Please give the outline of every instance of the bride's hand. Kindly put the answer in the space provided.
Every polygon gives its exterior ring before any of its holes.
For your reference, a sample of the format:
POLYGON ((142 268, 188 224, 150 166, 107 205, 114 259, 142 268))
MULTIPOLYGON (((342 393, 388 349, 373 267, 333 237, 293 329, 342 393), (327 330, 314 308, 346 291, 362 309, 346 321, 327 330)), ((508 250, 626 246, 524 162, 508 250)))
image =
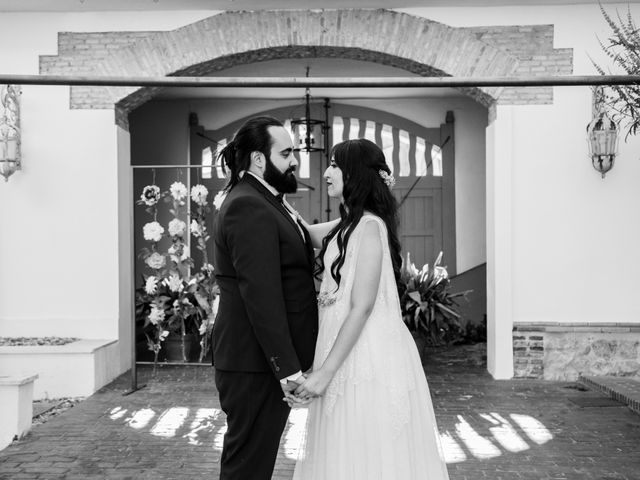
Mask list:
POLYGON ((327 388, 333 376, 323 369, 320 369, 309 374, 306 380, 298 387, 296 389, 294 393, 297 397, 304 398, 311 398, 323 395, 327 388))

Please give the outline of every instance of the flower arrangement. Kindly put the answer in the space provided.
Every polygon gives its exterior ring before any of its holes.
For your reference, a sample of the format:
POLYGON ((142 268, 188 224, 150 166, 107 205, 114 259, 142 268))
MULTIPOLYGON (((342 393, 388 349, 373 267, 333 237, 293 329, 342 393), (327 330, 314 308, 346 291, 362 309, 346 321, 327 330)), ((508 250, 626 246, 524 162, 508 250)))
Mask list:
POLYGON ((425 339, 430 345, 441 345, 451 343, 463 335, 463 331, 460 314, 456 311, 458 297, 465 296, 471 291, 449 293, 450 281, 446 267, 440 265, 444 253, 440 252, 432 267, 426 264, 419 271, 411 261, 409 252, 404 260, 401 270, 401 281, 405 287, 400 300, 404 322, 411 331, 425 339))
POLYGON ((200 362, 209 350, 209 337, 217 309, 218 288, 216 284, 212 266, 208 261, 206 247, 209 236, 206 229, 205 219, 210 210, 207 204, 208 189, 203 185, 195 185, 191 190, 190 199, 195 205, 190 214, 191 222, 190 229, 198 248, 203 254, 203 264, 200 270, 194 273, 195 262, 190 255, 189 241, 189 226, 185 220, 188 216, 187 205, 190 193, 182 182, 174 182, 165 193, 156 185, 145 186, 137 204, 146 206, 146 210, 154 219, 143 226, 144 238, 151 246, 140 249, 140 256, 151 272, 143 275, 143 286, 136 290, 136 318, 141 323, 148 347, 154 354, 154 366, 157 365, 159 353, 165 340, 172 334, 180 337, 182 361, 188 361, 187 336, 200 337, 200 362), (157 221, 159 204, 162 199, 171 205, 169 211, 173 218, 169 221, 166 229, 157 221), (167 236, 171 241, 171 246, 165 251, 160 251, 159 242, 167 236))

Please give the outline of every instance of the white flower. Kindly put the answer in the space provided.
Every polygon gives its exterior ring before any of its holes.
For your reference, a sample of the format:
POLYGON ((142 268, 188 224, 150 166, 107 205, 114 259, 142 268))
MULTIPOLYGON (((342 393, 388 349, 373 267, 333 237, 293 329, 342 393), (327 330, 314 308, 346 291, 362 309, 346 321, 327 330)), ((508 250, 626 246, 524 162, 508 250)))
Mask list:
POLYGON ((147 279, 144 287, 147 294, 152 295, 156 293, 157 289, 158 279, 154 276, 149 276, 147 279))
POLYGON ((208 189, 202 184, 198 184, 193 186, 191 190, 191 197, 194 202, 199 205, 204 206, 206 205, 206 201, 208 193, 208 189))
POLYGON ((165 314, 164 309, 160 308, 155 304, 152 304, 151 309, 151 311, 148 318, 152 324, 157 325, 165 319, 165 314))
POLYGON ((183 282, 182 281, 180 277, 176 274, 171 274, 169 278, 165 279, 163 283, 173 292, 181 292, 184 288, 183 282))
POLYGON ((185 185, 181 182, 174 182, 170 187, 170 192, 172 196, 175 200, 179 201, 181 200, 187 196, 187 189, 185 185))
POLYGON ((168 250, 169 255, 172 261, 179 263, 187 259, 189 255, 189 250, 187 246, 183 244, 173 244, 168 250), (179 257, 178 252, 182 251, 179 257))
POLYGON ((155 269, 159 269, 165 266, 166 262, 165 256, 157 252, 153 252, 146 260, 146 263, 150 268, 155 269))
POLYGON ((159 336, 159 341, 164 341, 169 334, 170 332, 167 330, 163 330, 159 336))
POLYGON ((204 233, 204 230, 200 223, 193 219, 190 226, 191 230, 191 234, 195 237, 202 237, 204 233))
POLYGON ((219 210, 227 195, 225 191, 221 190, 215 195, 215 196, 213 200, 213 204, 217 211, 218 210, 219 210))
POLYGON ((160 197, 160 189, 155 185, 148 185, 144 187, 144 188, 140 198, 147 206, 153 206, 159 201, 160 197))
POLYGON ((184 234, 187 226, 185 222, 177 218, 175 218, 169 222, 168 229, 170 235, 176 237, 174 236, 182 237, 184 234))
POLYGON ((213 273, 214 271, 214 266, 208 262, 201 267, 201 270, 204 272, 213 273))
POLYGON ((144 225, 143 228, 144 240, 156 242, 160 241, 164 232, 164 228, 156 221, 150 222, 144 225))

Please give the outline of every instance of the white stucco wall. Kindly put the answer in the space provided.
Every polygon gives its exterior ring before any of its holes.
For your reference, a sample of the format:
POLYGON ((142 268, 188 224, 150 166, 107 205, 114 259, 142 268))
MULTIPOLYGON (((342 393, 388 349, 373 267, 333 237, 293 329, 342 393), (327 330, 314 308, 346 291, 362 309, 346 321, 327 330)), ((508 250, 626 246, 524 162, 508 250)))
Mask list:
MULTIPOLYGON (((510 308, 500 306, 493 340, 500 350, 494 360, 511 351, 511 322, 640 322, 640 298, 636 293, 640 286, 635 266, 640 265, 640 225, 635 219, 640 197, 640 138, 621 143, 615 168, 602 180, 592 168, 586 152, 585 127, 590 119, 591 102, 588 88, 557 87, 554 105, 512 107, 487 131, 487 148, 501 156, 494 166, 511 157, 509 178, 487 178, 488 186, 500 181, 498 201, 510 201, 509 208, 498 208, 487 214, 489 228, 507 225, 505 241, 510 252, 494 270, 496 286, 511 282, 510 308), (513 131, 511 138, 491 137, 495 132, 513 131)), ((112 111, 69 110, 69 88, 24 86, 22 100, 23 152, 24 168, 0 188, 0 335, 71 335, 89 338, 117 338, 123 308, 118 302, 118 169, 116 164, 118 139, 112 111)), ((136 13, 42 14, 0 14, 0 63, 2 72, 33 74, 38 73, 38 56, 57 53, 56 33, 60 31, 156 30, 177 28, 215 12, 153 12, 136 13)), ((609 32, 596 4, 536 7, 430 8, 406 10, 453 26, 555 24, 555 48, 574 48, 574 74, 594 74, 588 55, 605 64, 595 33, 605 39, 609 32)), ((470 242, 482 228, 462 196, 466 186, 458 184, 458 236, 470 242)), ((474 150, 458 151, 458 168, 474 167, 474 150)), ((473 265, 478 259, 458 249, 459 265, 473 265)), ((630 6, 636 19, 640 18, 640 6, 630 6)), ((485 232, 490 240, 506 231, 485 232)), ((493 244, 494 255, 503 255, 493 244)), ((456 145, 464 140, 457 134, 456 145)))
MULTIPOLYGON (((591 117, 591 94, 588 87, 555 87, 553 105, 498 108, 498 117, 487 131, 488 154, 487 165, 498 168, 510 159, 510 171, 488 173, 488 263, 494 263, 488 267, 489 371, 498 378, 510 378, 513 367, 503 362, 512 358, 511 328, 514 323, 531 322, 556 322, 562 324, 581 322, 640 322, 640 280, 635 269, 640 263, 640 224, 635 221, 635 207, 640 201, 640 137, 632 138, 626 143, 622 140, 614 169, 604 179, 591 167, 584 130, 591 117), (511 139, 500 133, 511 130, 511 139), (499 203, 510 200, 508 207, 499 203)), ((480 8, 466 9, 464 15, 453 9, 416 9, 409 11, 455 26, 553 24, 555 29, 554 48, 573 48, 575 75, 597 74, 589 57, 604 66, 610 65, 601 51, 596 35, 605 40, 610 33, 597 5, 564 5, 566 6, 480 8)), ((616 7, 626 15, 627 4, 607 5, 607 11, 614 12, 616 7)), ((634 4, 630 8, 635 19, 640 18, 640 5, 634 4)))
MULTIPOLYGON (((23 170, 0 184, 0 330, 0 336, 72 336, 84 338, 125 339, 119 345, 120 372, 128 367, 131 347, 125 335, 131 316, 130 303, 119 304, 119 292, 130 288, 131 280, 118 269, 124 265, 117 242, 126 238, 127 231, 118 228, 119 212, 126 228, 126 210, 117 200, 127 189, 128 168, 117 167, 118 147, 123 158, 128 145, 127 134, 116 130, 113 110, 69 110, 69 87, 23 86, 21 119, 23 170)), ((147 12, 143 14, 98 12, 81 14, 47 13, 0 13, 0 71, 14 74, 38 74, 39 55, 57 54, 57 33, 61 31, 170 30, 210 15, 215 12, 147 12)))

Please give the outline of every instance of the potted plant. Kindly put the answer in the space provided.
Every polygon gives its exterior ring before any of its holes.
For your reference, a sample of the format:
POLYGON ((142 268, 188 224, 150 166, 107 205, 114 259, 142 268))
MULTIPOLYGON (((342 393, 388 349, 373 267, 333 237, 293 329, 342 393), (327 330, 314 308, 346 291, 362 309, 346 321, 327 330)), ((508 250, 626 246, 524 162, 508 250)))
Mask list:
POLYGON ((403 320, 413 335, 422 359, 426 346, 446 345, 461 337, 464 333, 460 320, 462 316, 456 311, 458 297, 465 296, 471 291, 453 293, 449 292, 450 282, 446 267, 441 266, 442 252, 440 252, 432 267, 426 263, 419 271, 411 261, 409 252, 404 260, 401 270, 401 281, 403 285, 403 291, 400 298, 403 320))

